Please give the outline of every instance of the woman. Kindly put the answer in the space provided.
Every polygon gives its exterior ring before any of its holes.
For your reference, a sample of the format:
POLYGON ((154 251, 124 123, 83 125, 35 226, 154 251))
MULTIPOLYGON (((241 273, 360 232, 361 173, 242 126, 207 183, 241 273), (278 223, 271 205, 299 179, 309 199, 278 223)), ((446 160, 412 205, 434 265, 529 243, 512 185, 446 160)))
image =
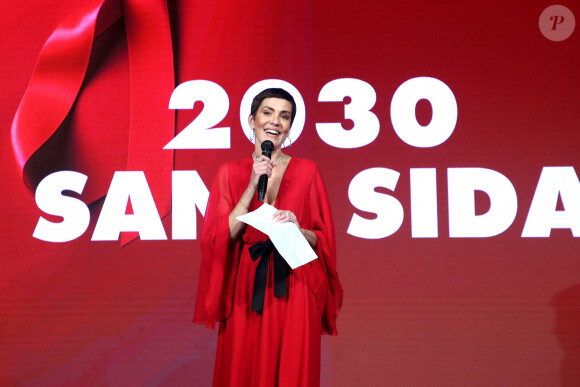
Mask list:
POLYGON ((255 134, 255 147, 251 157, 222 165, 218 170, 212 186, 201 237, 202 258, 194 321, 214 329, 216 321, 220 322, 214 378, 214 386, 318 386, 320 382, 320 333, 337 335, 335 322, 342 302, 342 290, 336 269, 336 255, 333 222, 326 190, 316 165, 312 161, 296 158, 282 153, 282 145, 288 136, 296 113, 296 107, 292 96, 283 89, 267 89, 256 96, 252 103, 249 124, 255 134), (236 219, 240 215, 253 211, 262 205, 256 195, 259 179, 263 174, 269 177, 264 201, 279 209, 274 215, 275 221, 295 223, 319 258, 292 271, 268 242, 268 236, 236 219), (261 144, 268 139, 275 145, 270 158, 262 155, 261 144), (264 268, 263 278, 259 274, 259 266, 264 268))

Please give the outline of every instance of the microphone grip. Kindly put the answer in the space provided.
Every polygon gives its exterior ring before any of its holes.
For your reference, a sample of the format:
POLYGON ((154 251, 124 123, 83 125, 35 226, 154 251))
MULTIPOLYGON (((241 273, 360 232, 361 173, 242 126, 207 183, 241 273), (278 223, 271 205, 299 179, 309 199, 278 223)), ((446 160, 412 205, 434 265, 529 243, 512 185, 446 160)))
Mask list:
POLYGON ((266 175, 261 175, 259 180, 258 187, 258 200, 263 202, 264 200, 267 189, 268 176, 266 175))
MULTIPOLYGON (((267 185, 268 177, 267 175, 261 175, 258 184, 258 200, 263 202, 264 200, 267 189, 267 185)), ((271 141, 267 140, 261 144, 262 155, 267 156, 265 157, 271 158, 272 151, 274 150, 274 145, 271 141)))

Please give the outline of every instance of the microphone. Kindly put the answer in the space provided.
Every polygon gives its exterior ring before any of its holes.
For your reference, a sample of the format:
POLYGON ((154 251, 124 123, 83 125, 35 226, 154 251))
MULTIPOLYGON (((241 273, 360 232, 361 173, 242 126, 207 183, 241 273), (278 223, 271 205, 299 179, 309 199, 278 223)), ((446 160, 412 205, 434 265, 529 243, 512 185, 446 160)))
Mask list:
MULTIPOLYGON (((258 187, 258 200, 263 202, 264 200, 267 188, 268 176, 266 175, 261 175, 259 180, 258 187)), ((262 154, 263 155, 271 159, 271 154, 274 148, 273 142, 266 140, 261 144, 262 154)))

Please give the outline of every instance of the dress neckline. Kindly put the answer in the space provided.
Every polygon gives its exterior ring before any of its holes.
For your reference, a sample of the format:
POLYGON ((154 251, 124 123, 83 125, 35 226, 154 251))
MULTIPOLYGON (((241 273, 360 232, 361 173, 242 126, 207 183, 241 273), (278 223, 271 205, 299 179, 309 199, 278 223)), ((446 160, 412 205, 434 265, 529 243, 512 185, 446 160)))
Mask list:
POLYGON ((276 204, 278 203, 278 199, 281 195, 281 193, 283 198, 283 195, 286 190, 287 185, 286 182, 287 181, 286 177, 288 170, 288 169, 292 163, 290 162, 294 159, 290 155, 290 159, 289 159, 283 174, 282 175, 280 182, 280 187, 279 185, 278 191, 274 200, 272 204, 271 205, 277 209, 276 204))
MULTIPOLYGON (((280 199, 284 195, 288 185, 286 175, 287 177, 288 170, 294 163, 291 161, 295 158, 290 156, 290 158, 282 176, 280 181, 280 185, 277 192, 276 197, 273 202, 268 204, 277 208, 276 206, 280 199)), ((252 200, 251 211, 252 211, 260 207, 263 204, 268 202, 259 202, 257 198, 257 193, 252 200)))

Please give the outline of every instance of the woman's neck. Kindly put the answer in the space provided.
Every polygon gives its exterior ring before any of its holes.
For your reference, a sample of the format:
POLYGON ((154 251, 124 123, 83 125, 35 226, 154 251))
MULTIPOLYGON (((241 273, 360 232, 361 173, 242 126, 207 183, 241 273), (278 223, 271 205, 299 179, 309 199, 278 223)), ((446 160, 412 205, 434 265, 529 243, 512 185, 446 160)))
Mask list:
MULTIPOLYGON (((274 149, 270 157, 271 161, 275 163, 279 162, 283 153, 282 153, 281 149, 274 149)), ((254 158, 259 158, 262 154, 262 150, 257 145, 253 153, 254 158)))

